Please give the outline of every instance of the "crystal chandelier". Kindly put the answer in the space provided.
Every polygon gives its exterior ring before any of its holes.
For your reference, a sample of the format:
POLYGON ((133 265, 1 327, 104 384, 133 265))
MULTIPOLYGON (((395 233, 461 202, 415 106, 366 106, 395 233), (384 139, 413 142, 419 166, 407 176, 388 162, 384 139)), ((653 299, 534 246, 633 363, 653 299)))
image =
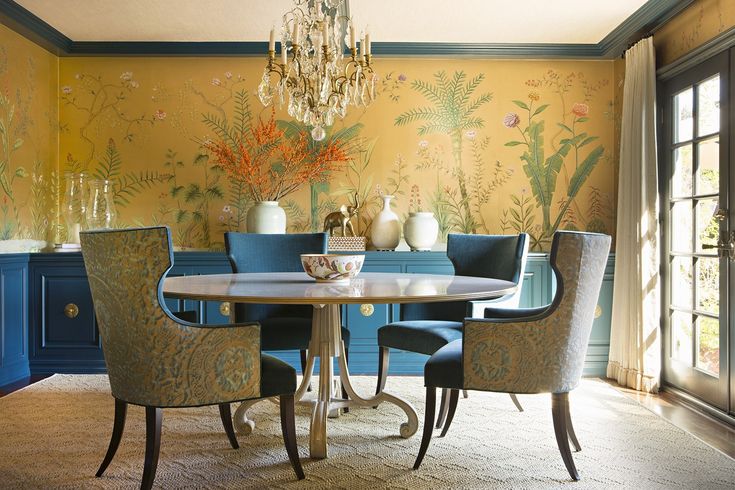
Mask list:
POLYGON ((336 116, 345 117, 348 105, 367 106, 376 98, 376 78, 371 65, 370 35, 366 33, 360 38, 359 54, 356 46, 355 29, 352 20, 337 14, 337 9, 344 0, 294 0, 295 7, 283 15, 280 62, 276 62, 275 43, 275 29, 270 30, 268 61, 258 88, 258 96, 264 106, 269 106, 275 97, 281 108, 288 96, 287 112, 290 116, 312 127, 311 136, 318 142, 326 137, 325 128, 331 126, 336 116), (349 59, 344 56, 347 30, 349 30, 349 59))

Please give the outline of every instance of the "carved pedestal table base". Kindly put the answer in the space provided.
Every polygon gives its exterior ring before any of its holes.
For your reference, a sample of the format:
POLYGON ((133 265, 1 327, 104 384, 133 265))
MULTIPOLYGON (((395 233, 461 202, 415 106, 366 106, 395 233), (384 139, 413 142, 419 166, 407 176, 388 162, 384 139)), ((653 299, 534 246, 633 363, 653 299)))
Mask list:
MULTIPOLYGON (((348 367, 345 361, 344 346, 341 336, 340 306, 335 303, 325 305, 314 305, 312 336, 303 378, 295 397, 298 401, 312 406, 310 434, 310 457, 315 458, 326 458, 328 454, 327 433, 327 420, 330 416, 335 417, 339 415, 339 409, 346 407, 374 407, 383 402, 394 403, 406 413, 408 420, 400 426, 400 435, 404 438, 410 437, 418 431, 418 419, 416 411, 410 403, 396 396, 383 392, 369 398, 363 398, 358 395, 351 384, 348 367), (311 382, 316 357, 320 357, 319 384, 316 398, 307 398, 307 388, 311 382), (339 378, 348 395, 346 400, 336 396, 340 391, 333 369, 334 357, 339 361, 339 378)), ((237 409, 233 417, 235 426, 240 434, 250 434, 256 424, 247 415, 247 409, 259 400, 243 402, 237 409)))

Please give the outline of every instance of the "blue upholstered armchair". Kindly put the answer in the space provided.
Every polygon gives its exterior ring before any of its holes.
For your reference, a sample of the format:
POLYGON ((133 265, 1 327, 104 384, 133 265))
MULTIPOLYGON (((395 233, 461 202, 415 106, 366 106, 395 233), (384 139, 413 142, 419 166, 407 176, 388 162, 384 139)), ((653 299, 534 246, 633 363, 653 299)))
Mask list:
MULTIPOLYGON (((448 343, 462 338, 463 319, 490 305, 501 308, 516 308, 519 303, 528 249, 528 236, 524 233, 517 235, 480 235, 448 234, 447 255, 454 267, 456 275, 501 279, 517 283, 518 287, 515 293, 494 299, 474 302, 428 303, 407 304, 401 306, 401 321, 391 323, 378 328, 379 352, 377 394, 384 389, 389 366, 389 348, 431 355, 448 343)), ((441 426, 448 409, 449 391, 443 391, 440 415, 437 420, 437 428, 441 426)), ((515 395, 510 395, 518 410, 523 410, 515 395)))
MULTIPOLYGON (((234 273, 286 272, 303 272, 300 254, 318 254, 327 252, 328 238, 327 233, 295 234, 255 234, 227 232, 225 236, 225 248, 234 273)), ((300 350, 302 375, 306 362, 306 353, 311 338, 313 307, 309 305, 277 305, 235 304, 235 320, 239 322, 248 321, 259 321, 261 326, 262 350, 269 351, 300 350)), ((350 331, 342 326, 342 336, 345 346, 346 361, 349 361, 350 331)), ((343 398, 348 397, 343 389, 343 398)))
POLYGON ((162 282, 173 263, 170 234, 167 227, 84 232, 80 235, 84 260, 88 276, 115 408, 113 432, 107 453, 97 473, 100 477, 114 457, 123 433, 128 403, 146 407, 146 450, 141 488, 150 488, 155 478, 159 452, 163 408, 218 405, 223 426, 233 448, 238 449, 230 412, 230 403, 254 398, 279 396, 283 436, 289 458, 298 478, 304 478, 296 446, 294 413, 295 369, 276 358, 261 353, 260 325, 255 322, 220 326, 197 325, 175 318, 163 302, 162 282))
POLYGON ((426 452, 432 435, 436 398, 436 387, 451 390, 448 416, 441 435, 446 435, 456 411, 459 391, 463 389, 499 392, 552 394, 552 413, 557 443, 567 470, 574 480, 580 479, 569 446, 570 439, 577 451, 581 450, 572 426, 569 409, 568 393, 579 384, 611 240, 607 235, 558 231, 553 238, 550 261, 557 280, 557 289, 553 302, 545 307, 526 310, 496 310, 488 308, 485 319, 468 318, 464 321, 464 338, 452 342, 441 348, 430 358, 425 367, 425 382, 427 396, 423 440, 413 469, 418 469, 426 452))

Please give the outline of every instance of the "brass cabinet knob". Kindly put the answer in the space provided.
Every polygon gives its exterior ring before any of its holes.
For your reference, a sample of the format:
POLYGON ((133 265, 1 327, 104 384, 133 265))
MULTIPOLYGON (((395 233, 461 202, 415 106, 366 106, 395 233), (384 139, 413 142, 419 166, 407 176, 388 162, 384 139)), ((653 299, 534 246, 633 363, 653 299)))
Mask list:
POLYGON ((219 307, 219 312, 224 316, 225 316, 229 317, 230 313, 230 303, 228 302, 222 302, 219 307))
POLYGON ((603 312, 601 306, 598 304, 595 309, 594 313, 594 317, 595 319, 600 317, 601 316, 603 312))
POLYGON ((360 307, 360 312, 363 316, 367 317, 371 316, 374 312, 374 306, 371 304, 362 304, 360 307))
POLYGON ((79 309, 77 305, 73 303, 68 303, 64 308, 64 312, 65 316, 71 319, 75 318, 77 317, 79 313, 79 309))

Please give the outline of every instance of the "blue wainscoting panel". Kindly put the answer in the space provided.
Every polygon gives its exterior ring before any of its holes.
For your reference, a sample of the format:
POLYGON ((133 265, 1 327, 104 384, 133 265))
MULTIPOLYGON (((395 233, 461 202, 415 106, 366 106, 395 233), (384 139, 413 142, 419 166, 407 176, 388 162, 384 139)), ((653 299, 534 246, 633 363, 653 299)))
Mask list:
POLYGON ((10 383, 22 378, 29 376, 28 347, 28 254, 0 254, 0 386, 10 383))

